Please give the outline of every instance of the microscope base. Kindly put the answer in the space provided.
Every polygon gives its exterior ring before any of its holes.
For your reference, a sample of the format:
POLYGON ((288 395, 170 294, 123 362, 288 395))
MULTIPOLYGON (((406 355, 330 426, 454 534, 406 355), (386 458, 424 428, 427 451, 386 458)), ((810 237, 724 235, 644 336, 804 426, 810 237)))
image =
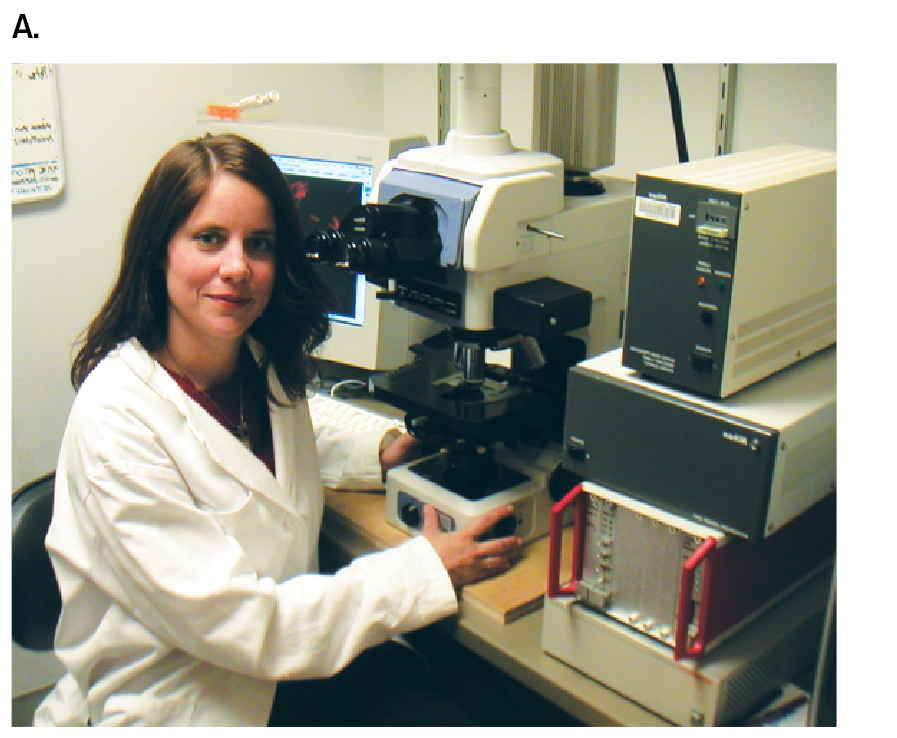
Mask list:
POLYGON ((553 446, 541 451, 527 447, 512 451, 503 448, 496 450, 496 462, 499 466, 499 477, 511 481, 511 485, 494 491, 478 499, 468 499, 414 470, 429 467, 439 454, 390 470, 387 477, 386 492, 386 519, 389 524, 409 534, 419 534, 423 524, 423 506, 428 503, 437 509, 442 530, 448 532, 462 528, 487 511, 504 504, 514 504, 514 513, 494 527, 487 537, 515 535, 525 543, 546 535, 549 530, 550 510, 552 503, 548 490, 548 479, 560 459, 560 447, 553 446))

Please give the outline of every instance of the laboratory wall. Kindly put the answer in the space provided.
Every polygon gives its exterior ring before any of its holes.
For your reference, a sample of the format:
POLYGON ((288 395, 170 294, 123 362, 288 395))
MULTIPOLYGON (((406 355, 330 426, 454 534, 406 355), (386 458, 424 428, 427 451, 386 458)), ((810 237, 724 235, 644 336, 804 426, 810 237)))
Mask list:
MULTIPOLYGON (((735 71, 733 152, 786 143, 836 150, 836 64, 736 64, 735 71)), ((631 179, 640 171, 679 162, 666 78, 661 63, 619 65, 615 165, 604 170, 604 174, 631 179)), ((674 64, 689 160, 715 156, 718 125, 717 105, 721 92, 721 64, 674 64)), ((533 64, 509 64, 503 66, 502 87, 502 123, 516 145, 529 149, 532 139, 533 64)))
MULTIPOLYGON (((73 393, 68 380, 73 344, 102 303, 116 273, 123 231, 131 208, 150 169, 172 143, 200 132, 195 118, 208 102, 228 103, 249 94, 277 89, 281 95, 279 118, 307 125, 402 129, 438 140, 437 64, 263 65, 63 65, 58 66, 58 91, 66 183, 62 194, 54 199, 12 207, 11 420, 11 478, 12 490, 53 468, 73 393)), ((735 114, 735 151, 785 142, 835 149, 835 65, 740 65, 735 114)), ((621 64, 619 82, 616 163, 609 173, 630 178, 639 170, 678 161, 665 79, 659 64, 621 64)), ((714 154, 719 64, 676 65, 690 158, 704 158, 714 154)), ((525 147, 527 119, 531 119, 531 64, 507 64, 503 92, 503 119, 516 144, 525 147)))

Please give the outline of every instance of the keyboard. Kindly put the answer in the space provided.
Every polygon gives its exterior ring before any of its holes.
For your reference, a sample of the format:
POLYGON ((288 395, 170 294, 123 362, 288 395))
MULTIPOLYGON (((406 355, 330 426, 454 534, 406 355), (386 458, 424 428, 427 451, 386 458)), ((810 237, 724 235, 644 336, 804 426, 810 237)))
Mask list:
POLYGON ((398 429, 405 433, 405 424, 397 419, 351 402, 338 399, 321 392, 309 392, 308 401, 312 422, 315 426, 325 423, 333 424, 343 429, 361 432, 365 431, 378 430, 384 433, 392 429, 398 429))

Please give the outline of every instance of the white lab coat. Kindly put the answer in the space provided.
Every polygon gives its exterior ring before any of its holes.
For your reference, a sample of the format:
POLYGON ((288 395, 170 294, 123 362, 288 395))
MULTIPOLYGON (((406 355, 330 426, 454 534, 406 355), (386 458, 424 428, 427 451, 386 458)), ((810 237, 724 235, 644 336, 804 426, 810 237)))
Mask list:
POLYGON ((453 585, 435 552, 421 536, 393 549, 360 558, 333 576, 317 575, 317 545, 324 504, 322 480, 335 486, 353 480, 369 487, 379 484, 378 437, 350 437, 334 428, 313 432, 306 402, 287 407, 270 406, 277 479, 254 455, 182 391, 136 340, 121 344, 92 371, 80 389, 71 412, 58 461, 54 517, 46 539, 64 602, 56 638, 56 653, 69 672, 36 712, 35 724, 83 724, 89 716, 92 725, 266 725, 278 679, 329 677, 364 649, 457 611, 453 585))

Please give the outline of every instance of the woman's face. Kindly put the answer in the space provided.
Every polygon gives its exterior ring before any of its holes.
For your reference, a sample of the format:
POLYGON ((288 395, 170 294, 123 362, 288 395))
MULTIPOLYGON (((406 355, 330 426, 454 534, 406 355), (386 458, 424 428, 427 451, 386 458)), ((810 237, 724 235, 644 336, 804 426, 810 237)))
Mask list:
POLYGON ((165 267, 169 306, 169 349, 176 344, 181 351, 210 350, 239 342, 245 332, 264 310, 272 294, 275 272, 274 259, 275 221, 270 201, 261 191, 234 175, 224 172, 215 175, 209 188, 184 223, 175 233, 169 243, 165 267))

